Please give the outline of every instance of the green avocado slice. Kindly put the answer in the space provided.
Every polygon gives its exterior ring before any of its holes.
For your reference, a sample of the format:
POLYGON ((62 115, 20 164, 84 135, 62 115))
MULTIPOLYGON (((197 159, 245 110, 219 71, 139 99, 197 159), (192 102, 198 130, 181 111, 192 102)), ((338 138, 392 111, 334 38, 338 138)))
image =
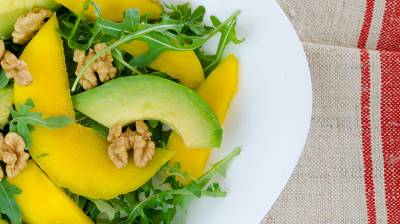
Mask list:
POLYGON ((98 87, 73 96, 74 108, 92 119, 105 126, 110 127, 115 124, 126 125, 138 120, 158 120, 169 126, 181 136, 185 143, 190 148, 213 147, 220 147, 222 139, 222 128, 216 116, 208 104, 194 91, 184 86, 166 79, 155 76, 147 75, 140 75, 136 76, 123 77, 108 82, 98 87))
POLYGON ((35 7, 43 7, 41 8, 55 9, 59 5, 52 0, 0 0, 0 39, 4 40, 9 39, 14 29, 14 25, 19 16, 23 15, 30 10, 35 7))

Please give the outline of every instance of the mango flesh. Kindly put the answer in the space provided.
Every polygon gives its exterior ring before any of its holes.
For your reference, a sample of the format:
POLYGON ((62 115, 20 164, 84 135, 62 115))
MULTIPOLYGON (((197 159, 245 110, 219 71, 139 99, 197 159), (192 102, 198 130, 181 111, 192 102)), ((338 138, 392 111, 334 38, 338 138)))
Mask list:
POLYGON ((35 7, 41 7, 51 9, 57 8, 58 4, 51 0, 1 0, 0 3, 0 39, 5 40, 11 37, 11 33, 12 33, 14 29, 14 25, 19 16, 23 15, 30 10, 35 7))
POLYGON ((9 224, 5 221, 0 219, 0 224, 9 224))
POLYGON ((27 167, 16 177, 8 180, 10 183, 15 185, 22 190, 22 193, 17 196, 16 200, 22 212, 24 222, 31 224, 49 224, 56 223, 63 224, 80 223, 78 224, 93 223, 72 200, 60 189, 55 186, 33 161, 29 161, 27 167))
POLYGON ((107 152, 108 142, 91 129, 78 124, 74 124, 62 129, 52 130, 41 128, 37 128, 31 135, 33 144, 30 153, 35 160, 57 186, 67 188, 72 192, 92 198, 99 199, 110 199, 122 194, 130 192, 137 189, 150 179, 174 154, 175 152, 171 150, 163 150, 159 149, 149 164, 144 169, 135 167, 132 159, 129 163, 128 166, 122 169, 117 169, 108 157, 107 152), (39 157, 44 154, 49 156, 39 157))
POLYGON ((138 75, 136 76, 122 77, 108 82, 98 87, 73 96, 73 100, 75 109, 107 127, 117 124, 124 125, 129 124, 136 120, 158 120, 166 124, 178 133, 182 138, 187 146, 192 148, 205 147, 219 147, 222 139, 222 130, 217 118, 207 103, 196 93, 192 90, 175 82, 155 76, 147 75, 138 75))
POLYGON ((33 77, 33 83, 28 86, 20 86, 14 83, 14 103, 23 103, 29 98, 33 99, 35 104, 34 111, 43 112, 45 116, 58 115, 62 114, 74 118, 74 112, 70 94, 69 91, 69 87, 62 40, 56 30, 58 25, 56 16, 54 15, 42 28, 26 47, 20 58, 26 62, 33 77))
MULTIPOLYGON (((230 55, 214 70, 202 84, 197 91, 209 104, 216 114, 220 122, 223 123, 225 119, 230 103, 237 92, 238 88, 238 60, 232 55, 230 55)), ((176 155, 169 161, 173 163, 177 162, 181 164, 182 169, 198 179, 204 172, 205 167, 209 157, 211 150, 210 148, 193 149, 189 149, 175 132, 173 132, 170 137, 168 143, 168 148, 176 150, 176 155)))
MULTIPOLYGON (((204 75, 202 67, 200 62, 196 54, 191 50, 187 51, 167 51, 163 53, 154 60, 149 66, 150 68, 167 73, 167 74, 181 82, 184 85, 190 88, 195 89, 202 83, 204 79, 204 75)), ((146 43, 138 40, 135 40, 130 43, 122 45, 122 49, 127 52, 136 57, 148 51, 148 47, 146 43)))
MULTIPOLYGON (((150 14, 150 19, 155 19, 159 18, 163 11, 163 8, 157 0, 93 0, 99 7, 101 11, 101 16, 107 19, 115 21, 122 21, 123 17, 123 13, 126 9, 131 8, 137 8, 141 15, 150 14)), ((56 0, 56 1, 69 9, 76 14, 79 15, 83 8, 85 0, 56 0)), ((96 19, 95 11, 92 5, 85 14, 88 18, 92 19, 96 19)))
MULTIPOLYGON (((77 123, 61 129, 52 130, 38 127, 31 133, 32 145, 30 152, 33 158, 57 186, 67 188, 78 194, 97 199, 110 199, 120 194, 127 193, 136 189, 149 180, 175 153, 171 150, 159 150, 149 165, 143 169, 136 168, 131 161, 125 169, 116 169, 107 155, 107 149, 108 143, 98 135, 92 129, 84 127, 77 123)), ((52 115, 66 115, 74 118, 74 113, 68 83, 61 38, 57 32, 57 19, 54 15, 42 28, 26 48, 22 55, 30 70, 33 78, 33 84, 26 87, 15 85, 14 90, 14 103, 24 103, 27 98, 32 98, 36 105, 34 109, 43 113, 47 116, 52 115)))

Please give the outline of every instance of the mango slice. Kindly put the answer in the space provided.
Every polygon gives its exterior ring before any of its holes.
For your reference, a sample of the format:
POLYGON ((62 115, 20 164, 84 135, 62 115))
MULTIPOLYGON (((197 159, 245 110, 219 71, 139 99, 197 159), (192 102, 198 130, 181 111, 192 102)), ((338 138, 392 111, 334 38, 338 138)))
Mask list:
POLYGON ((43 128, 37 128, 32 135, 32 142, 31 155, 57 186, 68 188, 72 192, 92 198, 101 199, 110 199, 122 194, 130 192, 137 189, 150 179, 175 153, 173 150, 163 150, 159 149, 149 164, 144 168, 136 168, 132 161, 124 169, 117 169, 108 157, 107 152, 108 142, 91 129, 77 124, 74 124, 62 129, 50 130, 43 128), (39 155, 48 155, 42 157, 39 155))
MULTIPOLYGON (((154 60, 149 66, 151 68, 155 70, 161 71, 166 73, 172 77, 178 80, 184 85, 190 88, 195 89, 203 82, 204 78, 204 73, 200 62, 196 54, 191 50, 187 51, 167 51, 163 53, 154 60)), ((136 57, 148 51, 148 47, 146 43, 138 40, 135 40, 130 43, 122 45, 122 49, 127 52, 136 57)))
POLYGON ((27 63, 33 78, 33 83, 27 87, 14 84, 14 103, 24 103, 28 98, 32 98, 35 104, 34 110, 36 111, 43 112, 45 116, 58 115, 63 114, 74 118, 74 112, 70 94, 66 67, 62 40, 56 30, 58 25, 56 16, 54 14, 27 46, 21 56, 21 58, 27 63))
MULTIPOLYGON (((174 154, 174 150, 159 150, 149 165, 143 169, 136 168, 132 161, 125 169, 116 169, 107 155, 107 142, 91 129, 76 124, 61 129, 53 130, 37 127, 32 134, 32 145, 30 152, 33 158, 57 186, 67 188, 78 194, 97 199, 110 199, 118 195, 135 190, 151 178, 174 154)), ((57 32, 57 20, 54 15, 44 26, 26 48, 22 57, 28 65, 33 77, 33 84, 26 87, 15 85, 14 92, 14 103, 24 103, 27 98, 32 98, 36 105, 35 110, 42 112, 46 115, 66 115, 74 117, 74 113, 68 83, 61 38, 57 32)))
MULTIPOLYGON (((232 55, 230 55, 215 69, 201 85, 197 91, 209 104, 216 114, 220 122, 223 123, 225 119, 230 103, 237 92, 238 88, 238 60, 232 55)), ((194 177, 200 177, 203 173, 211 151, 211 148, 190 149, 186 146, 181 138, 174 131, 170 137, 168 143, 168 148, 176 150, 176 155, 171 160, 172 163, 177 162, 181 164, 182 169, 189 173, 194 177)))
POLYGON ((5 221, 0 219, 0 224, 9 224, 5 221))
POLYGON ((82 211, 63 191, 59 189, 53 184, 33 161, 29 161, 27 167, 16 177, 8 180, 9 182, 19 187, 23 192, 16 197, 17 202, 20 207, 24 221, 31 224, 49 224, 53 223, 66 224, 76 223, 83 224, 92 222, 82 211))
MULTIPOLYGON (((155 19, 159 18, 163 11, 163 8, 157 0, 93 0, 100 8, 102 17, 115 21, 121 21, 123 18, 123 13, 126 9, 131 8, 137 8, 142 15, 146 14, 150 14, 150 19, 155 19)), ((55 0, 59 3, 63 5, 72 11, 76 14, 78 14, 82 11, 85 0, 55 0)), ((91 19, 95 19, 95 11, 93 6, 91 6, 85 15, 91 19)))

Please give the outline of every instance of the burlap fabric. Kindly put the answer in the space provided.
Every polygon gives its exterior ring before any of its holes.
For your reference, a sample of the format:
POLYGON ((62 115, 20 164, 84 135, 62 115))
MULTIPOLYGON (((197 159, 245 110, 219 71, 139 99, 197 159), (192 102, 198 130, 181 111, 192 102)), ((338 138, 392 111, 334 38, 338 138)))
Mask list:
POLYGON ((293 175, 279 198, 262 222, 263 224, 329 223, 377 223, 400 224, 400 0, 279 0, 280 4, 292 22, 302 41, 309 61, 313 85, 313 113, 310 134, 300 161, 293 175))

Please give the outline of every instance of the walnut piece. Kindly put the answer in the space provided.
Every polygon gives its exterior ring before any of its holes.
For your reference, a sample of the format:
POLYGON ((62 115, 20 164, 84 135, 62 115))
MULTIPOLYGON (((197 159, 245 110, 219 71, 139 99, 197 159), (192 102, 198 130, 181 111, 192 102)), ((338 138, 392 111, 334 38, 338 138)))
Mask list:
MULTIPOLYGON (((112 79, 116 77, 117 69, 113 66, 112 61, 113 63, 113 58, 111 52, 112 51, 108 51, 93 63, 93 70, 97 72, 99 79, 103 83, 112 79)), ((108 46, 104 43, 99 43, 94 46, 94 49, 97 54, 108 46)))
MULTIPOLYGON (((97 78, 92 66, 90 66, 79 80, 80 85, 86 90, 96 87, 98 84, 97 78)), ((77 63, 77 68, 75 73, 77 77, 78 75, 86 63, 90 58, 94 56, 94 53, 92 49, 90 49, 88 55, 85 55, 85 52, 79 50, 75 50, 74 53, 73 61, 77 63)))
POLYGON ((0 63, 4 70, 7 77, 9 78, 13 78, 16 84, 24 86, 29 86, 32 82, 32 77, 30 73, 27 65, 23 60, 19 59, 12 53, 6 50, 0 63))
MULTIPOLYGON (((96 87, 98 84, 98 80, 96 74, 97 74, 100 82, 105 82, 115 78, 117 73, 117 69, 112 65, 113 59, 112 55, 110 50, 96 60, 85 72, 81 78, 79 82, 84 89, 87 90, 96 87)), ((84 52, 79 50, 75 50, 73 59, 77 64, 77 68, 75 74, 78 76, 80 72, 88 61, 97 53, 108 47, 105 43, 99 43, 94 46, 94 50, 91 48, 86 56, 84 52)))
POLYGON ((18 18, 15 24, 14 28, 14 32, 12 33, 13 41, 14 43, 19 44, 25 44, 30 41, 37 32, 38 32, 45 22, 45 19, 50 17, 52 15, 52 11, 47 9, 41 8, 36 7, 24 15, 18 18))
POLYGON ((134 165, 140 168, 144 168, 150 162, 153 157, 155 153, 155 143, 151 139, 152 133, 148 129, 147 125, 142 121, 136 121, 136 131, 132 131, 129 127, 123 134, 121 125, 114 125, 110 128, 108 138, 107 138, 110 143, 108 150, 109 159, 110 158, 117 168, 121 168, 125 167, 128 163, 128 152, 133 149, 134 165))
POLYGON ((1 60, 5 51, 5 46, 4 41, 0 39, 0 60, 1 60))
MULTIPOLYGON (((6 172, 8 177, 11 178, 15 177, 25 168, 27 164, 27 160, 29 159, 29 154, 25 152, 25 143, 21 136, 14 132, 10 132, 4 137, 0 133, 0 158, 6 165, 6 172)), ((1 178, 4 177, 3 171, 1 171, 1 178)))

